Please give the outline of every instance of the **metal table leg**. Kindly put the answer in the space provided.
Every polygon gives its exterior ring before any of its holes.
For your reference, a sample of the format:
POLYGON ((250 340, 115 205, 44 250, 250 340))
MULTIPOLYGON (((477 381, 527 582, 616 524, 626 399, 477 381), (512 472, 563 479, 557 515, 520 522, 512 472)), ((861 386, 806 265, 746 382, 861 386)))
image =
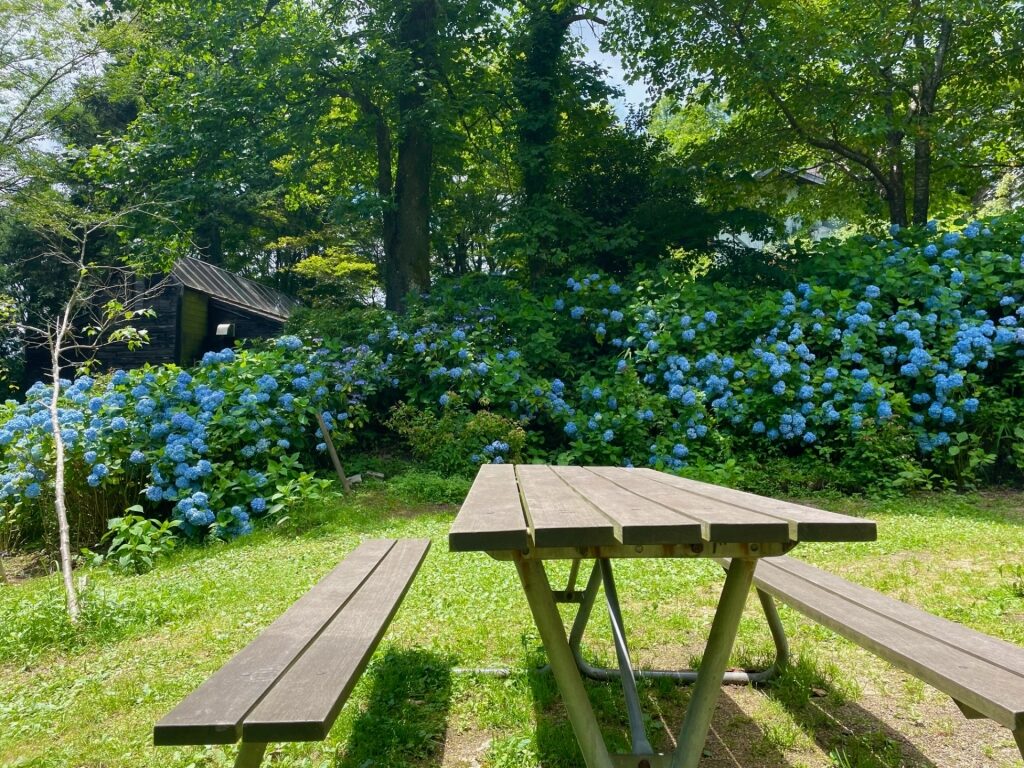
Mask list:
POLYGON ((625 697, 630 727, 633 754, 646 755, 654 752, 646 733, 638 692, 631 662, 616 588, 610 560, 603 558, 598 561, 605 592, 620 674, 619 676, 625 697))
POLYGON ((588 768, 613 768, 613 763, 606 746, 567 640, 564 626, 556 605, 543 563, 537 560, 527 560, 516 556, 515 562, 528 602, 547 654, 560 693, 563 700, 578 743, 588 768))
MULTIPOLYGON (((600 563, 596 560, 587 587, 583 593, 567 590, 573 597, 563 599, 562 592, 555 591, 556 602, 574 602, 580 605, 569 638, 569 644, 582 675, 592 680, 604 682, 618 681, 622 675, 622 670, 592 665, 584 658, 581 647, 582 639, 591 615, 597 592, 601 585, 600 563)), ((751 685, 764 684, 776 676, 789 662, 789 650, 786 634, 772 597, 761 590, 756 590, 776 649, 775 659, 769 667, 757 670, 726 671, 722 679, 722 684, 751 685)), ((634 678, 667 679, 680 684, 693 684, 699 675, 696 670, 673 670, 633 668, 634 678)), ((612 623, 623 624, 617 601, 615 607, 609 604, 612 623)))
POLYGON ((715 705, 721 690, 721 683, 738 629, 740 620, 752 583, 756 560, 735 558, 731 562, 709 636, 699 672, 680 732, 678 742, 671 764, 672 768, 696 768, 703 750, 715 705))

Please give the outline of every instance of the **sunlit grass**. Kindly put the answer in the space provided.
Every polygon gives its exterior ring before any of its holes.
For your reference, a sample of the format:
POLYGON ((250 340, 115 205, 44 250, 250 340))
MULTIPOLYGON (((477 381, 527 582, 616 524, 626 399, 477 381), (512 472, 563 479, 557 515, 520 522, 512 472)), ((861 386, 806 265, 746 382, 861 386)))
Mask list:
MULTIPOLYGON (((289 521, 233 543, 182 549, 145 576, 128 576, 86 569, 86 621, 75 630, 63 620, 59 582, 51 576, 0 589, 0 766, 159 766, 163 768, 230 765, 231 752, 222 748, 152 748, 153 723, 236 652, 365 538, 427 536, 433 548, 389 632, 326 743, 274 746, 271 765, 368 767, 417 765, 574 766, 582 764, 551 679, 532 671, 544 658, 512 567, 481 554, 450 554, 445 537, 465 482, 411 474, 391 483, 366 482, 355 494, 324 509, 293 513, 289 521), (506 679, 452 673, 453 667, 506 666, 513 673, 506 679)), ((960 754, 995 765, 1017 765, 1009 733, 985 723, 965 723, 942 696, 783 606, 796 663, 767 690, 727 689, 708 745, 710 765, 888 766, 943 764, 936 755, 960 754), (929 753, 937 739, 955 751, 929 753)), ((1024 562, 1024 520, 1020 495, 982 496, 945 495, 878 501, 817 500, 812 503, 878 520, 879 542, 799 546, 795 555, 869 586, 1017 644, 1024 644, 1024 603, 1013 567, 1024 562)), ((699 658, 721 584, 721 570, 709 561, 636 560, 617 563, 617 576, 636 663, 652 666, 687 666, 699 658)), ((690 692, 663 682, 641 684, 653 742, 670 749, 690 692)), ((628 728, 619 690, 611 684, 587 684, 610 745, 626 749, 628 728)), ((736 665, 765 663, 773 656, 769 634, 751 600, 733 658, 736 665)), ((591 658, 606 665, 614 659, 606 617, 597 609, 583 646, 591 658)), ((552 582, 564 581, 567 567, 552 567, 552 582)))

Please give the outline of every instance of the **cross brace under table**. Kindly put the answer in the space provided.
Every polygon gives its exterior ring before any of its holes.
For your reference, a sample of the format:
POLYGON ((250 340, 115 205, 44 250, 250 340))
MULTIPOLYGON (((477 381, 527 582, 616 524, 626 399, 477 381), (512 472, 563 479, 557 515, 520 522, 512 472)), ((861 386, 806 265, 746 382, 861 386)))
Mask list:
POLYGON ((566 590, 552 590, 541 560, 516 558, 516 565, 560 691, 588 768, 694 768, 700 759, 721 683, 757 684, 768 680, 789 658, 785 633, 771 596, 757 590, 776 648, 776 661, 767 669, 754 672, 725 670, 752 581, 756 560, 735 558, 727 569, 727 577, 708 639, 700 671, 640 670, 632 666, 610 558, 597 558, 584 591, 576 590, 580 561, 573 560, 566 590), (666 678, 695 686, 673 754, 655 754, 646 733, 636 682, 637 677, 666 678), (630 725, 632 753, 611 755, 606 748, 581 680, 580 673, 595 680, 621 680, 630 725), (583 658, 580 646, 596 600, 597 592, 603 585, 619 668, 610 669, 593 666, 583 658), (580 606, 567 638, 556 603, 576 603, 580 606))

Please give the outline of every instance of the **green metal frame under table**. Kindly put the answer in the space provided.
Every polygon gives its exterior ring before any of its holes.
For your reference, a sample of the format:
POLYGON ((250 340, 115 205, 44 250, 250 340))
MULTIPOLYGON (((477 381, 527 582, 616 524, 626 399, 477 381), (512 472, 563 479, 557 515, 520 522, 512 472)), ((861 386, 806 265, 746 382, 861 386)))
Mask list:
MULTIPOLYGON (((575 590, 581 560, 573 560, 566 590, 553 590, 556 603, 580 605, 569 636, 569 643, 581 674, 589 679, 605 682, 622 680, 624 672, 621 662, 618 668, 609 668, 593 665, 584 658, 581 647, 582 639, 591 615, 598 590, 604 584, 607 600, 607 607, 613 628, 613 637, 618 655, 622 653, 618 648, 620 634, 614 628, 624 626, 613 577, 610 560, 595 560, 594 568, 584 591, 575 590), (607 568, 600 567, 602 562, 608 562, 607 568)), ((755 589, 775 646, 776 656, 771 666, 761 669, 727 671, 723 677, 722 684, 739 685, 761 685, 772 679, 789 662, 789 650, 787 637, 772 596, 759 589, 755 589)), ((628 665, 628 672, 634 678, 665 679, 681 684, 691 684, 696 681, 697 671, 692 669, 682 670, 648 669, 628 665)), ((623 629, 621 643, 625 647, 625 633, 623 629)), ((550 671, 550 666, 545 666, 541 671, 550 671)))
POLYGON ((490 552, 493 558, 514 561, 583 757, 588 768, 695 768, 700 760, 722 682, 758 682, 774 672, 787 656, 785 636, 771 597, 758 593, 777 647, 776 665, 760 673, 732 673, 743 677, 730 680, 726 668, 752 582, 758 556, 783 554, 792 543, 715 545, 708 542, 701 545, 650 548, 625 546, 490 552), (636 671, 631 663, 611 561, 613 557, 731 557, 699 672, 636 671), (645 732, 636 681, 636 676, 667 676, 695 684, 673 754, 655 754, 645 732), (604 680, 618 678, 622 684, 630 724, 632 754, 609 754, 581 679, 581 672, 604 680), (619 669, 608 670, 592 667, 583 660, 579 648, 600 585, 604 585, 619 669), (573 559, 568 589, 553 590, 543 563, 544 559, 573 559), (560 602, 579 603, 580 607, 568 637, 556 605, 560 602), (593 557, 595 564, 584 592, 574 590, 580 559, 593 557))

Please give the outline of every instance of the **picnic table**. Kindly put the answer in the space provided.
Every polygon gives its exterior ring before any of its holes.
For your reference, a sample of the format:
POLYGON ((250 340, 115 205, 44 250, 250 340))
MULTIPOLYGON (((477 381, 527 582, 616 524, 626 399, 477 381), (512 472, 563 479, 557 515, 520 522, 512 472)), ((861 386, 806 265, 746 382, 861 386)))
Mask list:
MULTIPOLYGON (((587 768, 694 768, 700 759, 758 559, 786 554, 802 541, 865 541, 877 536, 874 522, 689 480, 648 469, 530 465, 483 465, 449 533, 449 548, 455 552, 479 551, 514 563, 587 768), (656 754, 647 739, 613 573, 613 561, 618 558, 728 558, 726 577, 674 753, 656 754), (632 754, 612 756, 607 749, 582 682, 578 646, 599 586, 604 588, 632 737, 632 754), (546 560, 572 560, 569 586, 564 591, 552 589, 544 564, 546 560), (558 602, 579 603, 577 618, 568 637, 557 607, 558 602), (580 560, 594 559, 595 564, 585 591, 574 589, 580 560)), ((761 595, 766 612, 775 613, 767 595, 761 595)))

